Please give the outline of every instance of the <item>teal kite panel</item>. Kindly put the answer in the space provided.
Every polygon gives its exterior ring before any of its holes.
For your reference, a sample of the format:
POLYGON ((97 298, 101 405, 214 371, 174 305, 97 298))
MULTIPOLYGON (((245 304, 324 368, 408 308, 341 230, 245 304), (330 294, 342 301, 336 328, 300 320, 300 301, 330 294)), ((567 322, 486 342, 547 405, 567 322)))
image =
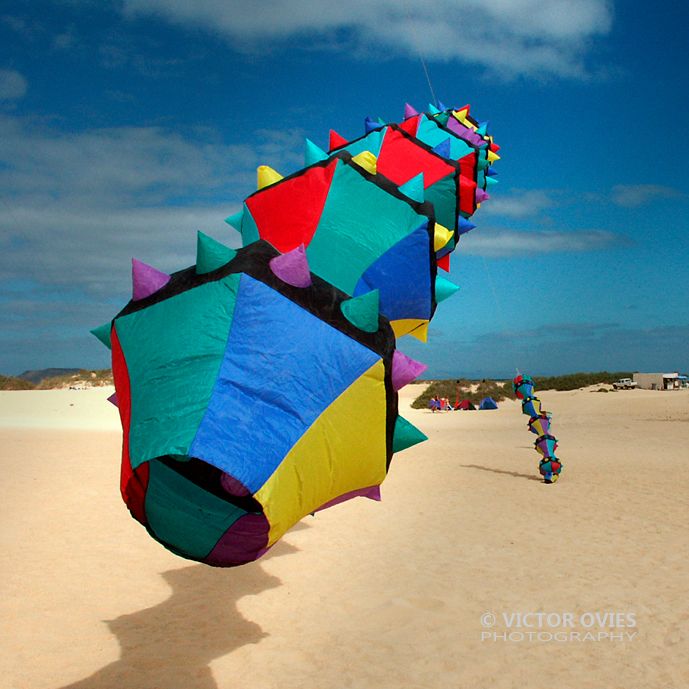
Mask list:
POLYGON ((233 274, 221 280, 208 283, 182 293, 173 300, 165 300, 116 320, 116 330, 125 355, 131 386, 130 456, 134 469, 145 461, 164 455, 186 455, 207 406, 224 353, 232 319, 240 276, 233 274))
POLYGON ((389 249, 428 220, 427 216, 418 214, 408 202, 397 197, 364 177, 350 166, 340 163, 337 167, 317 231, 307 249, 307 255, 312 271, 321 276, 343 291, 352 295, 359 280, 369 266, 389 249))
POLYGON ((454 228, 457 223, 458 207, 457 178, 448 176, 441 179, 426 189, 426 200, 432 203, 435 210, 436 220, 442 225, 450 229, 454 228))
POLYGON ((474 152, 475 149, 457 136, 439 127, 437 123, 429 119, 425 115, 420 118, 418 129, 415 136, 428 145, 432 147, 436 146, 450 137, 451 154, 450 157, 455 160, 461 158, 474 152))
POLYGON ((174 552, 180 551, 186 557, 201 559, 208 555, 222 536, 233 523, 248 512, 216 496, 193 483, 160 461, 154 461, 149 464, 150 472, 145 502, 145 509, 149 526, 159 540, 174 552))

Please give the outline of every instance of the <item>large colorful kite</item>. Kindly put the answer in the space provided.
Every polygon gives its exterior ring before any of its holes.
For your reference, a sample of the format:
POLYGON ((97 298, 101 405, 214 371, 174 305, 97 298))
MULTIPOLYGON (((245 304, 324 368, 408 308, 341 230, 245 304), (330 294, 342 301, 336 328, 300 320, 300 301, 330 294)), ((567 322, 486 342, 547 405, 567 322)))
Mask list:
POLYGON ((133 291, 131 301, 112 321, 92 332, 111 349, 116 396, 123 428, 121 494, 131 513, 160 543, 181 556, 216 566, 235 566, 257 559, 305 515, 357 496, 380 499, 379 489, 394 454, 426 438, 397 412, 397 390, 416 378, 426 367, 396 350, 396 338, 409 333, 424 340, 437 304, 458 288, 436 274, 439 267, 449 270, 448 255, 470 223, 467 219, 485 197, 486 176, 479 181, 480 162, 493 144, 484 127, 468 119, 468 109, 434 110, 422 116, 406 107, 404 123, 369 126, 369 135, 328 154, 307 142, 307 167, 284 178, 266 165, 258 169, 259 190, 245 200, 241 211, 227 220, 240 231, 244 247, 236 251, 199 232, 196 265, 170 275, 136 260, 132 263, 133 291), (409 132, 423 116, 423 127, 432 133, 433 145, 409 132))

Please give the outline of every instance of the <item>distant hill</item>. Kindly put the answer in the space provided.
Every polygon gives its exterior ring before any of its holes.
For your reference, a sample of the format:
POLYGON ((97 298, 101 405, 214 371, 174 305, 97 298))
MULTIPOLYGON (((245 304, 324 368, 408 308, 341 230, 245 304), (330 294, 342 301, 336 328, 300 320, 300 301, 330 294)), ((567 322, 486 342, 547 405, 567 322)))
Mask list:
POLYGON ((111 369, 96 370, 69 368, 52 368, 32 371, 26 371, 19 376, 8 376, 0 375, 0 390, 59 389, 73 388, 80 389, 113 385, 113 378, 111 369))
POLYGON ((533 376, 537 389, 544 390, 552 389, 562 391, 574 390, 592 385, 601 384, 605 383, 610 384, 622 378, 632 378, 633 372, 622 371, 614 372, 602 371, 600 372, 580 372, 558 376, 544 377, 533 376))
POLYGON ((77 373, 81 370, 77 368, 46 368, 48 369, 34 370, 27 370, 16 377, 36 385, 49 378, 54 378, 60 376, 77 373))
POLYGON ((0 373, 0 390, 29 390, 35 388, 34 384, 26 380, 24 380, 18 377, 1 375, 0 373))
POLYGON ((77 369, 73 372, 44 378, 36 387, 40 389, 60 389, 73 388, 80 389, 113 385, 113 377, 110 369, 94 370, 77 369))

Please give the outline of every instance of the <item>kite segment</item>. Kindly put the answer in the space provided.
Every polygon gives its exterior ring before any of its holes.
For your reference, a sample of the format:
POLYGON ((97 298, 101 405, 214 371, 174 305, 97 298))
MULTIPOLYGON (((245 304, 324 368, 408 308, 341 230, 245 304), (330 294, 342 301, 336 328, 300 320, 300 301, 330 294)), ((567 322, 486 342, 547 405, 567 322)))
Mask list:
POLYGON ((138 261, 133 264, 133 299, 112 321, 109 331, 118 406, 124 431, 120 492, 134 517, 146 527, 152 537, 180 556, 217 566, 236 566, 259 558, 295 523, 317 510, 356 496, 379 499, 379 487, 386 475, 393 454, 426 438, 397 414, 397 390, 415 378, 425 367, 395 350, 395 338, 388 321, 378 313, 376 292, 352 298, 308 271, 303 248, 283 255, 263 240, 235 252, 199 234, 197 265, 169 276, 138 261))
POLYGON ((522 400, 522 412, 529 417, 528 427, 530 431, 538 436, 534 444, 535 448, 541 456, 539 471, 543 477, 545 483, 550 484, 557 481, 562 470, 562 464, 555 453, 558 446, 557 439, 549 433, 551 424, 551 414, 541 409, 541 401, 534 395, 535 385, 534 381, 529 375, 519 375, 513 379, 513 389, 518 399, 522 400))

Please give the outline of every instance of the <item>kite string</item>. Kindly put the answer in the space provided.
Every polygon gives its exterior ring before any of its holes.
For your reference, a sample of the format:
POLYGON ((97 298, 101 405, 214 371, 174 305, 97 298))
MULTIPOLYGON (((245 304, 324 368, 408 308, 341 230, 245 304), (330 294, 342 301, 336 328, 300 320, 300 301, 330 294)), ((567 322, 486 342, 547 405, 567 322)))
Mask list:
POLYGON ((424 44, 420 39, 417 24, 412 14, 412 8, 410 7, 406 17, 414 35, 414 47, 421 63, 428 85, 434 105, 438 108, 439 102, 436 97, 427 65, 422 52, 420 46, 424 44))
MULTIPOLYGON (((503 317, 503 313, 491 273, 486 262, 485 256, 482 256, 483 264, 490 286, 497 314, 500 321, 504 322, 503 317)), ((439 108, 439 102, 435 93, 427 64, 421 51, 417 46, 417 53, 425 75, 434 105, 439 108)), ((517 363, 519 358, 516 346, 510 337, 509 345, 517 376, 521 373, 517 363)), ((412 21, 411 12, 409 18, 416 38, 418 39, 416 26, 416 22, 412 21)), ((420 45, 417 39, 416 46, 420 45)))
POLYGON ((433 87, 428 69, 425 61, 423 56, 419 51, 419 58, 421 62, 431 94, 432 100, 436 107, 439 107, 439 102, 437 98, 433 87))

